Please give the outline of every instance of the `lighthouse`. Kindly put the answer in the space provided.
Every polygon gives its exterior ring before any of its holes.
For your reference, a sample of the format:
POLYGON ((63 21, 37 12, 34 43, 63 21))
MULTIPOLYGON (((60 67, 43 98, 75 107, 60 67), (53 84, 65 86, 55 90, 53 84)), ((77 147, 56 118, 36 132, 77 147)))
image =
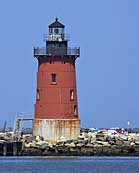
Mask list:
POLYGON ((36 94, 36 101, 34 107, 34 112, 33 135, 38 135, 43 136, 44 139, 50 141, 56 141, 62 139, 68 140, 77 139, 80 133, 80 122, 78 112, 77 90, 76 87, 76 72, 75 63, 76 59, 80 56, 80 48, 76 47, 77 48, 72 48, 68 47, 68 41, 69 41, 68 37, 65 33, 65 26, 61 23, 56 18, 54 22, 48 26, 49 30, 48 34, 44 36, 45 46, 44 48, 34 47, 34 56, 38 61, 37 81, 36 94))

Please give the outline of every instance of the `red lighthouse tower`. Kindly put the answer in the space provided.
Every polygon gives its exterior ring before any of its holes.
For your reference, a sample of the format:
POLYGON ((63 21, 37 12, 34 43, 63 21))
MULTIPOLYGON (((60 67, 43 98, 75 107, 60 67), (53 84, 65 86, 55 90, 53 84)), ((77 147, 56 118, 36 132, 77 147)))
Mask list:
POLYGON ((78 114, 77 92, 76 87, 76 81, 75 62, 76 58, 78 58, 80 54, 80 48, 68 48, 68 40, 65 34, 64 30, 65 26, 59 22, 57 18, 56 18, 55 22, 49 25, 49 34, 45 38, 46 44, 46 48, 34 48, 34 57, 36 57, 38 61, 37 84, 36 97, 35 110, 35 114, 33 132, 34 135, 40 135, 44 137, 44 139, 55 141, 60 139, 64 137, 66 140, 75 139, 77 138, 80 132, 80 122, 78 114))

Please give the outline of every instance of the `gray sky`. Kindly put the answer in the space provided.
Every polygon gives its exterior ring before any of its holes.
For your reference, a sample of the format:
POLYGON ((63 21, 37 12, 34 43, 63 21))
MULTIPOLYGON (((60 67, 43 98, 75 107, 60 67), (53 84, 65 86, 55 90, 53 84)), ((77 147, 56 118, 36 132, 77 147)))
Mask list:
POLYGON ((48 32, 47 26, 54 21, 55 17, 58 17, 61 22, 66 25, 66 32, 70 34, 70 39, 69 46, 81 46, 81 57, 76 62, 78 94, 79 111, 82 127, 127 127, 127 121, 130 120, 132 127, 139 127, 139 81, 138 77, 139 71, 139 21, 139 0, 87 0, 89 1, 73 0, 68 1, 62 0, 55 0, 51 1, 43 0, 22 0, 24 1, 14 0, 10 1, 6 0, 1 0, 0 5, 0 61, 0 97, 0 127, 6 119, 8 123, 12 127, 17 112, 33 112, 35 100, 36 80, 37 62, 33 57, 33 47, 36 46, 44 47, 43 34, 48 32))

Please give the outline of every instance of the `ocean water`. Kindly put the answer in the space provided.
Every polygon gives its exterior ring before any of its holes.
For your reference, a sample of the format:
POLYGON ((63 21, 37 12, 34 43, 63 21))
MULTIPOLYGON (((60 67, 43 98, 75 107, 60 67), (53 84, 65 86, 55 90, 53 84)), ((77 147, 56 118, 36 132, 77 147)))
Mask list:
POLYGON ((0 157, 0 173, 139 173, 139 157, 0 157))

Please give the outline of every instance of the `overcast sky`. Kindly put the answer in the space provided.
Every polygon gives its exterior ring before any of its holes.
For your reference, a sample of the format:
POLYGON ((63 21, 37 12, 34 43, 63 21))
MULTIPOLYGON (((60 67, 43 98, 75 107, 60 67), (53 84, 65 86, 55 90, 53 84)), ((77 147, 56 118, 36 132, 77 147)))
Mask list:
MULTIPOLYGON (((43 40, 43 34, 48 32, 48 25, 54 21, 56 16, 66 27, 66 33, 70 33, 70 39, 69 46, 80 46, 81 50, 81 56, 76 62, 77 86, 78 91, 79 113, 82 127, 127 127, 127 121, 130 121, 132 127, 139 127, 139 0, 90 0, 86 1, 76 0, 52 0, 54 1, 46 0, 1 0, 0 4, 0 87, 0 127, 6 119, 9 126, 13 126, 15 117, 18 112, 33 112, 35 100, 37 61, 33 56, 33 47, 38 46, 43 47, 45 44, 43 40)), ((28 113, 24 117, 33 117, 33 114, 28 113)))

